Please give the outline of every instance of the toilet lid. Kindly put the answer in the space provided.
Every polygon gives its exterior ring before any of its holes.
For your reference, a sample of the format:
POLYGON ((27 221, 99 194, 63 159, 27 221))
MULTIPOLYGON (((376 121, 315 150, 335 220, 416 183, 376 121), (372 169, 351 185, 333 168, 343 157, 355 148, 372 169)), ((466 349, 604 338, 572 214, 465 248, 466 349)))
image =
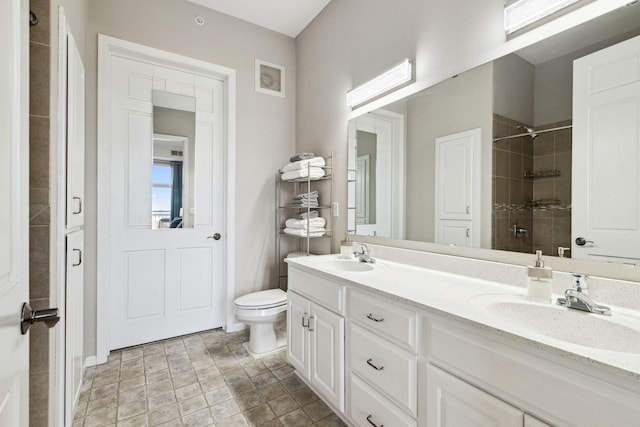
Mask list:
POLYGON ((251 293, 240 297, 235 300, 235 305, 239 307, 258 308, 268 308, 278 306, 286 303, 287 299, 287 294, 280 289, 272 289, 268 290, 251 293))

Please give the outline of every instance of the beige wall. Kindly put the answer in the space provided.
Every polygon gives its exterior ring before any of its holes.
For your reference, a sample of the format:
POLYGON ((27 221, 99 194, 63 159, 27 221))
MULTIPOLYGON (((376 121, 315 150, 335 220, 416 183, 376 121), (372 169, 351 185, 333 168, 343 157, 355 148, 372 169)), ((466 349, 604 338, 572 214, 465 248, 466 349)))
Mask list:
POLYGON ((435 138, 481 127, 482 142, 481 161, 483 197, 482 216, 482 247, 490 247, 491 160, 493 77, 493 64, 490 63, 443 82, 427 90, 425 94, 408 101, 407 106, 406 188, 406 237, 410 240, 434 242, 435 234, 435 138))
POLYGON ((275 173, 294 152, 295 112, 295 78, 296 72, 294 40, 282 35, 182 0, 90 0, 87 33, 87 87, 86 196, 87 200, 85 246, 87 254, 85 293, 86 297, 85 350, 87 356, 96 354, 96 208, 97 204, 96 185, 96 117, 97 37, 99 33, 184 55, 237 70, 236 187, 236 260, 235 279, 236 295, 275 286, 275 173), (254 57, 286 66, 286 99, 254 92, 254 57), (203 16, 206 22, 204 26, 195 25, 194 19, 197 14, 203 16))

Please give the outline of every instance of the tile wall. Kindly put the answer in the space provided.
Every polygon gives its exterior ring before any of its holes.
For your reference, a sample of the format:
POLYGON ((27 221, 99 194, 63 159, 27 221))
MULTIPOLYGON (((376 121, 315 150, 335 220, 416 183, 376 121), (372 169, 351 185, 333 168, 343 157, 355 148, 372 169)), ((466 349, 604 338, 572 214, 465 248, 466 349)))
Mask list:
MULTIPOLYGON (((38 17, 38 23, 30 28, 30 115, 29 119, 30 143, 30 225, 29 229, 30 303, 34 310, 49 308, 50 262, 50 148, 49 144, 50 128, 50 68, 51 64, 50 25, 50 0, 30 0, 30 9, 38 17)), ((30 427, 48 426, 49 356, 49 331, 44 324, 40 323, 33 326, 30 331, 30 427)))
MULTIPOLYGON (((571 128, 545 133, 541 133, 533 140, 528 136, 518 137, 500 141, 493 144, 493 170, 492 249, 532 253, 537 249, 541 249, 544 255, 557 255, 558 247, 571 248, 571 157, 572 137, 571 128), (517 225, 527 230, 526 235, 514 236, 513 228, 517 225)), ((523 130, 516 127, 522 123, 494 114, 494 137, 500 137, 521 134, 523 130)), ((536 127, 536 131, 571 125, 571 120, 536 127)))

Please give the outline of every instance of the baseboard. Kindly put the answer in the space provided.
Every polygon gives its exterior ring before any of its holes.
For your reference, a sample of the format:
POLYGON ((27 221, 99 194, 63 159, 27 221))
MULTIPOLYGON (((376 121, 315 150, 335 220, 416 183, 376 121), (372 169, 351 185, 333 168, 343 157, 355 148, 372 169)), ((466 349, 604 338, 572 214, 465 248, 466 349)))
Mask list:
POLYGON ((95 366, 98 364, 97 357, 95 356, 90 356, 86 358, 85 359, 84 364, 84 368, 95 366))
POLYGON ((231 333, 240 331, 245 329, 248 327, 243 323, 235 323, 230 325, 226 325, 224 329, 227 333, 231 333))

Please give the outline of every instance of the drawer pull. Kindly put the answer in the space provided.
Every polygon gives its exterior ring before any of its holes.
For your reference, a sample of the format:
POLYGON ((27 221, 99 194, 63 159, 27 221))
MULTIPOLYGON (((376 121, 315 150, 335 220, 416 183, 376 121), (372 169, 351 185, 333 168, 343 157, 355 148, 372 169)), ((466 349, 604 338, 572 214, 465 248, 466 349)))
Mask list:
POLYGON ((304 313, 302 316, 302 327, 304 328, 308 328, 309 325, 309 321, 307 313, 304 313))
POLYGON ((369 313, 366 317, 371 320, 377 322, 383 322, 384 320, 384 318, 380 317, 376 317, 371 313, 369 313))
POLYGON ((378 371, 384 370, 384 367, 382 366, 377 366, 373 363, 372 359, 368 359, 366 362, 367 364, 373 368, 378 371))
POLYGON ((370 424, 374 427, 383 427, 385 426, 381 424, 379 425, 375 424, 372 420, 373 416, 372 415, 368 415, 366 419, 369 423, 370 424))

